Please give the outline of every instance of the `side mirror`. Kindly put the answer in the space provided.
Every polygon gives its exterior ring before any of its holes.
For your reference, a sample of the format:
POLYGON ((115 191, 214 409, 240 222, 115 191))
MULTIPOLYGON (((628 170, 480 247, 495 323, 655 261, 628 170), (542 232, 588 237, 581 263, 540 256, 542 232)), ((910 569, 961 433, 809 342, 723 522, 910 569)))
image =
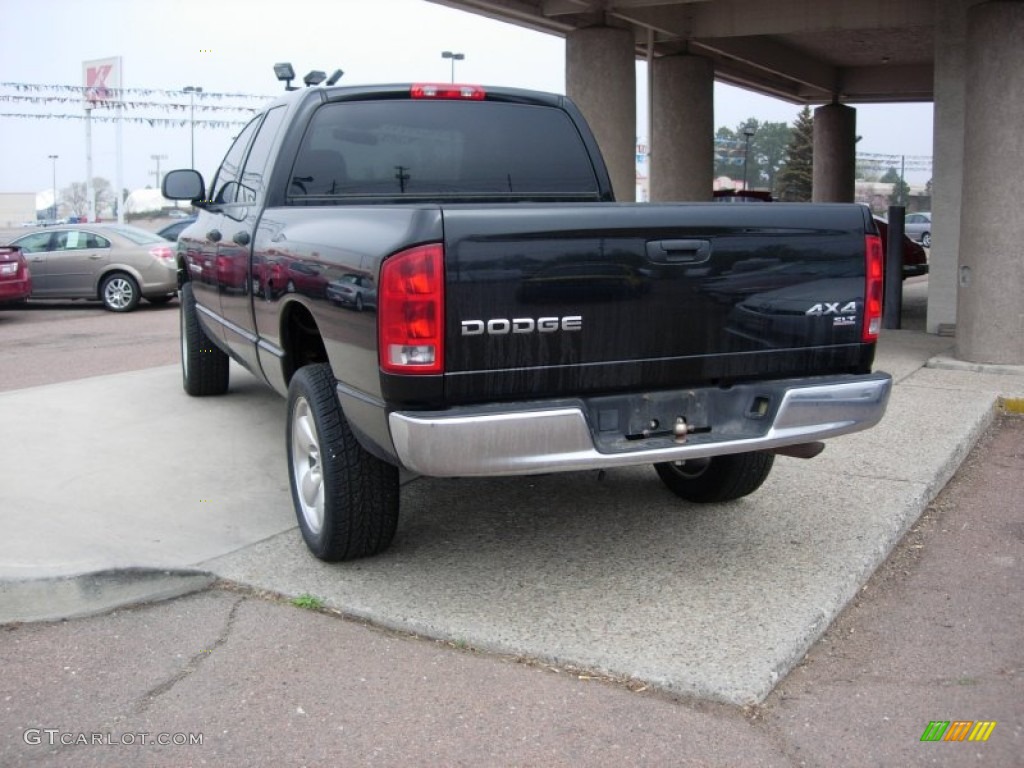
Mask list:
POLYGON ((195 205, 199 205, 204 202, 205 194, 205 186, 201 173, 191 169, 171 170, 164 176, 161 187, 162 195, 166 198, 172 200, 190 200, 195 205))

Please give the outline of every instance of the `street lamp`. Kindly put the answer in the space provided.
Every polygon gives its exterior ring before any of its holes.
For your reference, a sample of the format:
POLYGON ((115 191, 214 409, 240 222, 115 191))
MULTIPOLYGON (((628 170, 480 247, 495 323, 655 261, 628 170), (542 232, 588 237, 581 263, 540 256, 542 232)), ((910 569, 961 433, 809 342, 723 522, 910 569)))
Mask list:
POLYGON ((187 86, 182 90, 190 95, 190 118, 191 140, 191 164, 190 166, 193 170, 195 166, 194 157, 194 102, 195 94, 204 92, 202 87, 187 86))
POLYGON ((743 188, 745 192, 748 189, 747 174, 750 141, 755 132, 748 126, 744 129, 743 133, 745 137, 744 171, 743 178, 743 188))
POLYGON ((57 197, 56 168, 56 161, 60 155, 52 154, 47 156, 52 162, 53 200, 51 220, 56 221, 58 208, 57 197))
POLYGON ((451 60, 451 81, 453 84, 455 80, 454 75, 455 62, 464 60, 466 56, 462 53, 458 53, 450 51, 442 51, 442 58, 451 60))

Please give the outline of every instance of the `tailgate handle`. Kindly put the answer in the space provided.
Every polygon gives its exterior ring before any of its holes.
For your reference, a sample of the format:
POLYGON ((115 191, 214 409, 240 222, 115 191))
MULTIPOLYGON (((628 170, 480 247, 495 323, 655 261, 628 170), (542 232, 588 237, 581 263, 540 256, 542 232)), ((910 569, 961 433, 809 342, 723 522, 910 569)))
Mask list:
POLYGON ((706 262, 710 258, 711 250, 711 241, 703 240, 675 239, 672 240, 649 241, 646 245, 647 257, 654 262, 668 264, 693 264, 706 262))

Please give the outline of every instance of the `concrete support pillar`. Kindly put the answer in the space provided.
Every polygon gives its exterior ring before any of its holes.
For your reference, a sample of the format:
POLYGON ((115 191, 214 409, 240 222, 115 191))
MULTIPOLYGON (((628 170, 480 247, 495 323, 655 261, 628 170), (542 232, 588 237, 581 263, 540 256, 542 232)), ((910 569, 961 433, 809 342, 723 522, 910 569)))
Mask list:
POLYGON ((931 209, 933 221, 932 244, 929 255, 929 281, 926 330, 930 333, 939 333, 942 326, 953 327, 957 320, 957 275, 963 178, 966 20, 966 12, 972 0, 941 0, 936 4, 935 21, 934 110, 932 198, 931 209))
POLYGON ((1024 3, 1008 0, 991 0, 971 7, 967 13, 963 187, 960 232, 958 287, 957 355, 966 361, 1024 366, 1024 218, 1021 214, 1019 163, 1024 154, 1024 66, 1024 3))
POLYGON ((569 33, 566 39, 566 93, 579 107, 594 133, 609 171, 616 199, 620 201, 634 201, 636 185, 636 81, 634 36, 629 30, 607 27, 589 27, 569 33))
POLYGON ((840 104, 831 104, 814 109, 813 128, 813 167, 812 202, 853 202, 855 195, 856 157, 856 109, 840 104))
POLYGON ((652 151, 650 177, 651 201, 707 201, 712 199, 714 136, 714 69, 711 60, 691 55, 675 55, 655 59, 653 63, 653 123, 651 137, 652 151))

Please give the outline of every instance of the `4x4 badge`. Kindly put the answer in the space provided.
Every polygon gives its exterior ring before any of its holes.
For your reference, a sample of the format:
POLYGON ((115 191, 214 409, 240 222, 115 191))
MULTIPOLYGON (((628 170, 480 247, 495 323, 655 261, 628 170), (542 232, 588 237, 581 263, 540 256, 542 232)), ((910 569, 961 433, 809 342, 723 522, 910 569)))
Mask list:
POLYGON ((857 302, 851 301, 839 308, 839 302, 824 302, 815 304, 804 313, 808 316, 820 316, 833 314, 838 315, 843 315, 856 314, 857 310, 857 302))

